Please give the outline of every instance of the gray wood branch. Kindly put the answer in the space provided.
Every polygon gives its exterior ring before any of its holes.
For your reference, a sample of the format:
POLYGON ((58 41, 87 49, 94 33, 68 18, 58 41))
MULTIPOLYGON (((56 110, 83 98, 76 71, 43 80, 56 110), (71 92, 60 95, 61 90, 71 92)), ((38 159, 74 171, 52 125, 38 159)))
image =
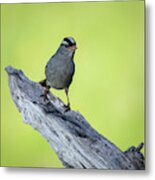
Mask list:
POLYGON ((64 103, 60 99, 56 97, 51 93, 48 94, 48 98, 46 101, 42 95, 43 95, 45 89, 38 83, 32 81, 27 78, 21 70, 17 70, 10 66, 9 65, 6 69, 9 79, 9 85, 12 98, 23 118, 24 123, 31 125, 35 129, 46 139, 61 161, 65 167, 70 168, 86 168, 109 169, 145 169, 145 163, 143 154, 140 151, 143 146, 142 142, 137 148, 131 146, 127 151, 123 152, 117 147, 91 127, 90 125, 80 113, 71 110, 66 112, 64 110, 64 103))

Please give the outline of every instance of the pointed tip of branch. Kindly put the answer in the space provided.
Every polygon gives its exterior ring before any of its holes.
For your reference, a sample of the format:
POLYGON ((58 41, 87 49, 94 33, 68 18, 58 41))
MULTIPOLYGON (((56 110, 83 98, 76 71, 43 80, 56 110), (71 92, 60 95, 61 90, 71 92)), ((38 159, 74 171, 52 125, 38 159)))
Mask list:
POLYGON ((11 66, 6 66, 8 67, 5 67, 6 72, 8 73, 12 73, 14 70, 15 69, 11 66))
POLYGON ((136 150, 137 152, 141 152, 139 151, 143 148, 144 144, 142 141, 137 147, 136 150))
POLYGON ((20 70, 16 69, 11 66, 7 66, 6 68, 5 66, 5 70, 8 74, 9 75, 13 74, 24 73, 20 70))

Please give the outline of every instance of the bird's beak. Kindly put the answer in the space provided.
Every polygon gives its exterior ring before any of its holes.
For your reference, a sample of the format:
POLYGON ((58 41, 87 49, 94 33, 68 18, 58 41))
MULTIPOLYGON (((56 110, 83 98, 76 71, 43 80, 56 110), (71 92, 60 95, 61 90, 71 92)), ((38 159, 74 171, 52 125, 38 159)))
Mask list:
POLYGON ((71 50, 74 51, 77 49, 77 46, 75 45, 68 48, 71 50))

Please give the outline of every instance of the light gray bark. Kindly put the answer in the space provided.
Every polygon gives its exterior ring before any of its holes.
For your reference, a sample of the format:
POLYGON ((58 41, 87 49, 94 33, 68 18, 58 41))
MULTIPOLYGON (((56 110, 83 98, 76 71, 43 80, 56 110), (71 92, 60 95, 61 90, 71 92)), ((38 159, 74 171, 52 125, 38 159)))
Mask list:
POLYGON ((145 163, 143 154, 140 151, 143 146, 143 142, 136 148, 131 146, 126 152, 122 152, 121 150, 91 127, 90 125, 80 113, 71 110, 66 112, 64 110, 64 103, 60 99, 56 97, 51 93, 48 94, 48 99, 46 99, 42 96, 45 89, 39 83, 33 82, 26 77, 21 70, 17 70, 9 66, 6 69, 9 79, 9 85, 12 98, 18 109, 22 115, 24 123, 26 123, 30 125, 40 133, 49 143, 65 167, 70 168, 86 168, 109 169, 145 169, 145 163))

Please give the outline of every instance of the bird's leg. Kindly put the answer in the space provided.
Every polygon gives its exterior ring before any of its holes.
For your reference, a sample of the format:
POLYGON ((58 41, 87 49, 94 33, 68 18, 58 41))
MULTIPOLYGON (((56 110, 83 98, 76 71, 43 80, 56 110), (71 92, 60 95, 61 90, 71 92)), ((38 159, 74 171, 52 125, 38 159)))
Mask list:
POLYGON ((45 89, 43 94, 40 96, 44 98, 44 101, 48 100, 47 96, 49 92, 50 86, 49 87, 46 83, 46 79, 44 80, 39 82, 44 88, 45 89))
POLYGON ((68 88, 65 88, 65 91, 67 99, 67 106, 66 106, 68 109, 69 111, 70 107, 70 102, 68 92, 69 91, 68 88))
POLYGON ((44 101, 48 100, 48 97, 47 96, 49 92, 49 88, 47 87, 45 87, 44 93, 40 96, 44 98, 44 101))
POLYGON ((44 94, 43 94, 45 102, 47 99, 48 101, 48 97, 47 96, 49 92, 50 87, 48 85, 45 89, 44 94))

